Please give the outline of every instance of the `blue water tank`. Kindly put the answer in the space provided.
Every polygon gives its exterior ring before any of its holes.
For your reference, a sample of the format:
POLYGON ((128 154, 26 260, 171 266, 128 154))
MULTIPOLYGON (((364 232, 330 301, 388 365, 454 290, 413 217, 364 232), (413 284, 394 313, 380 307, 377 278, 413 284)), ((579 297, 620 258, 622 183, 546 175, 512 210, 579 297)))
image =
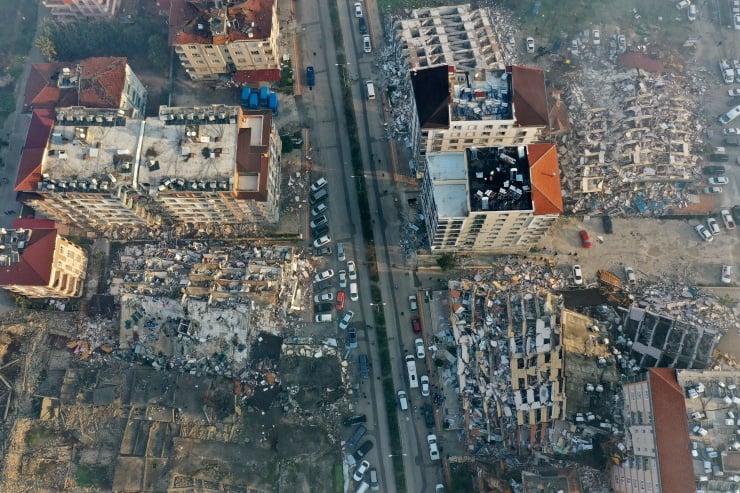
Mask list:
POLYGON ((272 110, 274 116, 278 114, 278 98, 276 93, 272 91, 269 95, 269 103, 268 107, 272 110))
POLYGON ((243 87, 241 91, 241 95, 240 99, 242 104, 242 106, 246 106, 248 103, 250 96, 251 92, 251 88, 249 87, 243 87))
POLYGON ((258 93, 254 92, 250 94, 249 103, 249 108, 252 109, 258 108, 259 104, 259 97, 258 93))
POLYGON ((269 93, 270 92, 268 86, 264 86, 260 88, 259 99, 260 105, 268 106, 269 93))

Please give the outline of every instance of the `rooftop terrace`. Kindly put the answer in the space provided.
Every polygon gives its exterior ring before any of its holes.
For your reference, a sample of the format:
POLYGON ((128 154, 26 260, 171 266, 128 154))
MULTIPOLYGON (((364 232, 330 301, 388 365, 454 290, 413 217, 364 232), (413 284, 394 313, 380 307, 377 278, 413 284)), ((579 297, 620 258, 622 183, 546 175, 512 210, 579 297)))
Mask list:
POLYGON ((470 148, 465 150, 468 166, 468 174, 471 211, 496 211, 519 210, 532 210, 531 185, 527 147, 513 147, 470 148))
POLYGON ((513 119, 513 114, 511 102, 512 97, 511 82, 511 75, 502 70, 498 71, 475 70, 470 72, 455 72, 452 84, 452 103, 450 107, 451 120, 456 121, 497 120, 508 120, 513 119))

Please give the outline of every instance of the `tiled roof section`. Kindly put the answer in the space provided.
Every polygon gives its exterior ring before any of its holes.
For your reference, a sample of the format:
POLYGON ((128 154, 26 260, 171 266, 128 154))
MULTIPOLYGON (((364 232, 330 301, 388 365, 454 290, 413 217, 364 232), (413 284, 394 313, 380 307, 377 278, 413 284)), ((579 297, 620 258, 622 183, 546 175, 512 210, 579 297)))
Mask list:
POLYGON ((30 71, 24 94, 24 110, 30 110, 32 106, 38 108, 49 107, 53 107, 57 100, 59 91, 56 85, 55 75, 63 64, 59 63, 40 63, 32 65, 30 71), (47 90, 48 86, 52 91, 47 90), (45 91, 45 94, 40 94, 45 91))
POLYGON ((45 286, 49 284, 57 233, 56 229, 33 229, 27 244, 20 256, 20 260, 8 266, 0 266, 0 286, 12 285, 33 286, 45 286))
POLYGON ((558 214, 563 213, 563 203, 557 149, 554 144, 530 144, 527 149, 530 166, 530 171, 532 187, 532 198, 535 215, 558 214))
POLYGON ((668 368, 651 368, 648 375, 653 413, 653 418, 658 457, 658 464, 662 487, 662 491, 674 493, 696 493, 693 463, 690 453, 690 446, 688 420, 685 404, 684 391, 677 382, 675 370, 668 368))
POLYGON ((280 69, 262 69, 264 70, 259 70, 237 71, 233 79, 234 82, 240 84, 247 84, 263 82, 271 82, 280 80, 280 69))
POLYGON ((119 108, 121 104, 121 99, 125 84, 127 59, 122 57, 96 57, 83 60, 80 64, 82 68, 79 93, 79 105, 91 108, 119 108))
MULTIPOLYGON (((267 39, 271 36, 273 7, 277 0, 251 0, 228 6, 225 19, 223 7, 217 7, 211 0, 172 0, 169 22, 169 45, 196 44, 221 44, 234 41, 267 39), (220 19, 229 21, 225 31, 218 30, 216 35, 211 31, 211 19, 215 22, 220 19)), ((224 26, 219 21, 218 26, 224 26)), ((226 6, 226 1, 221 3, 226 6)))
POLYGON ((511 66, 513 96, 512 100, 515 121, 518 125, 529 126, 547 126, 549 122, 544 72, 542 69, 522 66, 511 66))
POLYGON ((448 72, 450 68, 446 65, 411 71, 411 79, 418 116, 421 128, 430 128, 445 129, 449 128, 449 107, 451 102, 448 72))
POLYGON ((13 222, 12 227, 15 229, 56 229, 55 221, 46 219, 26 218, 16 218, 13 222))
POLYGON ((54 111, 51 109, 41 109, 33 111, 32 117, 21 157, 14 189, 17 192, 23 192, 36 191, 37 185, 41 179, 41 166, 47 143, 54 124, 54 111))
POLYGON ((241 128, 239 132, 237 139, 236 163, 237 173, 259 173, 259 182, 257 191, 236 191, 236 198, 244 200, 267 201, 267 182, 269 167, 269 147, 265 145, 256 146, 250 145, 252 128, 241 128))

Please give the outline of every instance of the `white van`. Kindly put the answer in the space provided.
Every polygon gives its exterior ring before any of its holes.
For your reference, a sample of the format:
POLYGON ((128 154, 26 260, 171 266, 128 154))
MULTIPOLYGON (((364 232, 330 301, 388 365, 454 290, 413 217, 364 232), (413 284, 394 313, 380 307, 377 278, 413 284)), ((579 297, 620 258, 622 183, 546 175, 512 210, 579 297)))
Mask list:
POLYGON ((332 320, 332 314, 330 313, 320 313, 322 314, 317 314, 315 317, 315 322, 318 323, 322 323, 331 322, 332 320))
POLYGON ((401 390, 399 390, 397 394, 401 410, 406 411, 408 410, 408 399, 405 391, 401 390))
POLYGON ((409 384, 410 388, 418 388, 419 384, 417 376, 416 367, 416 358, 410 354, 406 356, 405 360, 407 364, 407 368, 409 379, 409 384))
POLYGON ((719 117, 719 121, 722 125, 726 125, 732 121, 740 115, 740 104, 727 112, 723 115, 719 117))
POLYGON ((356 282, 352 282, 349 287, 350 295, 350 300, 353 301, 358 301, 359 299, 358 290, 358 286, 356 282))
POLYGON ((373 82, 368 80, 367 82, 366 80, 367 96, 368 100, 374 100, 375 98, 375 91, 373 82))

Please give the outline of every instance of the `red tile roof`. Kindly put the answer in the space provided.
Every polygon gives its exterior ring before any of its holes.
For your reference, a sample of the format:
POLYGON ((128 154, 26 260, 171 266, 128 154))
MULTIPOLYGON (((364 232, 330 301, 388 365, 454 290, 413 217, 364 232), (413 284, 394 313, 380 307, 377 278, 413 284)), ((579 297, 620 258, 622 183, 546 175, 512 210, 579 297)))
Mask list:
POLYGON ((549 119, 544 71, 538 68, 519 66, 510 67, 512 79, 512 103, 515 121, 519 125, 548 127, 549 119))
POLYGON ((265 69, 263 70, 257 70, 237 71, 233 79, 234 82, 240 84, 246 84, 264 82, 271 82, 280 80, 280 69, 265 69))
POLYGON ((15 229, 56 229, 55 221, 46 219, 27 218, 16 218, 11 225, 15 229))
POLYGON ((556 214, 563 214, 563 205, 557 149, 554 144, 530 144, 527 148, 528 157, 530 164, 530 172, 532 187, 532 198, 535 215, 556 214))
POLYGON ((267 39, 271 36, 273 7, 276 0, 250 0, 237 4, 228 7, 227 17, 232 26, 226 28, 226 34, 214 37, 210 29, 209 20, 223 15, 223 11, 214 7, 214 2, 207 0, 172 0, 169 21, 169 45, 196 44, 221 44, 234 41, 267 39), (198 25, 203 26, 199 30, 198 25))
POLYGON ((54 124, 54 110, 50 109, 39 109, 33 111, 32 117, 20 161, 14 189, 17 192, 25 192, 36 191, 38 182, 41 180, 41 166, 49 137, 54 124))
POLYGON ((265 202, 268 197, 267 183, 269 172, 270 157, 269 140, 272 122, 272 116, 271 111, 257 110, 259 111, 244 111, 245 115, 258 114, 263 116, 262 128, 261 145, 250 145, 252 128, 241 128, 237 137, 236 160, 237 174, 241 172, 250 173, 259 173, 258 191, 254 192, 236 191, 236 198, 244 200, 251 200, 265 202))
POLYGON ((57 229, 33 229, 27 244, 20 257, 19 261, 8 266, 0 266, 0 286, 14 285, 31 286, 44 286, 48 285, 50 278, 57 233, 57 229))
POLYGON ((33 64, 31 68, 25 90, 24 99, 24 111, 30 111, 32 107, 53 107, 58 98, 58 88, 56 88, 56 82, 53 78, 63 64, 59 63, 41 63, 37 64, 33 64), (49 91, 42 95, 40 94, 48 87, 56 89, 56 96, 52 95, 49 91))
POLYGON ((658 467, 663 491, 673 493, 696 493, 693 463, 690 453, 690 445, 688 419, 685 404, 684 391, 677 381, 675 370, 668 368, 650 368, 648 375, 648 380, 651 396, 655 434, 658 457, 658 467))

